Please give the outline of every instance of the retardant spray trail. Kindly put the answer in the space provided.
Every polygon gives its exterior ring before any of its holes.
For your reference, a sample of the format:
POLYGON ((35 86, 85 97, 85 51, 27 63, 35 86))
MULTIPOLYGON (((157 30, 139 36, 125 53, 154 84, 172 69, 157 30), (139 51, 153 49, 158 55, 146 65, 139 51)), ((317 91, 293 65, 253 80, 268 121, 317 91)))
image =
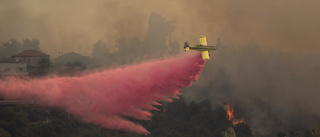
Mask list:
POLYGON ((124 118, 122 116, 130 117, 144 120, 148 120, 152 114, 148 111, 157 109, 151 105, 159 105, 158 101, 173 101, 169 98, 176 97, 179 92, 180 88, 190 86, 192 81, 196 80, 205 63, 197 51, 192 53, 166 59, 154 61, 132 66, 92 73, 81 77, 59 77, 40 79, 34 79, 24 80, 17 78, 9 77, 0 82, 0 93, 7 99, 33 99, 39 105, 60 108, 75 116, 79 117, 86 122, 97 124, 110 129, 122 130, 134 132, 142 134, 150 133, 140 125, 124 118))

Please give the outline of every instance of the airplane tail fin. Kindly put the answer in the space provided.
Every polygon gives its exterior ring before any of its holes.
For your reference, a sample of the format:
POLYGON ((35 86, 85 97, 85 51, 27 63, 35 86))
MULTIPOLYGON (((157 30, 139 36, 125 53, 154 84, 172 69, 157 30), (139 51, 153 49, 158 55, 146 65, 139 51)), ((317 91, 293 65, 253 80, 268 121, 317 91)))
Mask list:
POLYGON ((189 43, 187 42, 185 42, 184 46, 185 52, 189 51, 190 49, 189 43))
POLYGON ((220 39, 218 37, 217 42, 217 43, 216 47, 219 48, 222 44, 220 39))

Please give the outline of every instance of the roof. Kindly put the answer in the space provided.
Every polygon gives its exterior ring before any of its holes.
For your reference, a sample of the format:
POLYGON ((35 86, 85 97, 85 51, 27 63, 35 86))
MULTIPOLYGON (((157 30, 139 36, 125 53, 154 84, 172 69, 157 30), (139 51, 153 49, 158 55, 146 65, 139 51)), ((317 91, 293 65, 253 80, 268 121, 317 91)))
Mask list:
POLYGON ((46 54, 36 50, 26 50, 24 51, 23 51, 17 54, 12 56, 13 57, 48 57, 50 56, 46 54))
POLYGON ((63 55, 52 60, 52 63, 62 65, 64 65, 69 62, 81 62, 85 64, 89 64, 93 61, 92 60, 89 56, 83 56, 77 53, 73 52, 69 52, 69 53, 63 55))

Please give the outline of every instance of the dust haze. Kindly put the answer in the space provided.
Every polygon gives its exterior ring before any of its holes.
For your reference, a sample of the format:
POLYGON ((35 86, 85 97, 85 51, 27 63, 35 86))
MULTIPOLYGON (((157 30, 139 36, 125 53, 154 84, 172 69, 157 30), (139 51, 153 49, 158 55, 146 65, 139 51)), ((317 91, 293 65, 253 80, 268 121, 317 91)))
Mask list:
POLYGON ((101 40, 111 47, 116 45, 116 40, 122 38, 128 39, 134 37, 141 40, 145 39, 148 31, 148 21, 152 12, 159 14, 168 20, 174 21, 175 29, 170 37, 178 41, 182 47, 183 41, 188 41, 192 44, 198 43, 198 35, 207 35, 208 44, 215 44, 219 37, 224 46, 212 53, 213 60, 208 61, 196 85, 185 91, 186 98, 191 101, 206 98, 211 99, 215 105, 221 105, 226 102, 234 102, 251 127, 254 132, 262 134, 270 134, 270 132, 278 132, 275 127, 280 127, 284 130, 292 130, 303 127, 308 128, 314 121, 319 120, 320 112, 319 90, 320 74, 319 52, 320 22, 320 1, 310 0, 301 1, 297 0, 267 1, 243 0, 245 1, 219 0, 177 0, 171 1, 141 0, 118 0, 76 1, 48 0, 50 1, 33 0, 23 1, 25 0, 10 1, 0 0, 0 42, 6 41, 11 38, 16 38, 20 40, 28 38, 36 38, 40 40, 40 47, 49 54, 55 49, 66 53, 72 51, 91 56, 93 45, 97 40, 101 40))
POLYGON ((197 42, 196 37, 203 34, 207 35, 209 40, 219 38, 223 40, 228 44, 239 46, 243 46, 254 43, 259 43, 263 45, 275 47, 281 50, 300 51, 316 50, 319 43, 317 39, 320 35, 320 29, 318 26, 320 19, 318 18, 320 13, 318 7, 320 1, 308 0, 303 2, 296 0, 292 1, 288 0, 278 1, 255 1, 251 0, 241 1, 233 1, 203 0, 199 1, 185 0, 168 1, 164 2, 152 0, 122 1, 105 0, 89 1, 64 1, 60 0, 56 1, 51 0, 47 1, 35 0, 22 1, 24 0, 10 1, 1 0, 0 9, 0 41, 5 41, 11 38, 16 38, 20 40, 28 38, 37 38, 41 40, 41 48, 49 52, 51 49, 63 51, 75 51, 89 54, 92 49, 92 44, 98 40, 103 40, 113 46, 117 38, 126 37, 124 38, 137 37, 142 40, 146 35, 148 27, 148 20, 151 12, 155 12, 170 20, 176 20, 176 29, 172 37, 182 43, 187 40, 193 40, 197 42))

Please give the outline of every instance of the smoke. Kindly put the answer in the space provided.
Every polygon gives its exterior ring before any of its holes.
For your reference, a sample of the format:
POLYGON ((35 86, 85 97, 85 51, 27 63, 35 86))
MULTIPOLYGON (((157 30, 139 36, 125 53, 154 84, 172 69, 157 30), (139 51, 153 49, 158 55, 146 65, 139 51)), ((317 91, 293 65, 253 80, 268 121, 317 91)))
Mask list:
POLYGON ((309 129, 312 125, 320 122, 319 94, 320 70, 320 64, 318 60, 320 51, 315 51, 311 53, 302 55, 298 55, 288 52, 281 52, 271 48, 263 49, 256 45, 240 48, 224 45, 216 51, 211 53, 213 61, 207 62, 206 66, 203 70, 199 79, 192 87, 185 89, 184 96, 187 100, 193 100, 210 99, 214 106, 221 106, 226 103, 233 103, 235 108, 235 117, 244 117, 247 122, 256 136, 275 136, 279 131, 298 133, 303 133, 304 129, 309 129))
MULTIPOLYGON (((273 0, 266 1, 244 0, 239 1, 229 0, 197 0, 152 1, 148 0, 122 1, 103 0, 89 1, 68 1, 56 0, 52 1, 30 0, 26 1, 20 0, 12 1, 0 0, 0 41, 5 41, 11 38, 23 39, 28 38, 40 38, 40 46, 44 51, 57 50, 65 52, 73 51, 90 55, 92 48, 92 44, 99 40, 106 42, 108 46, 114 46, 118 38, 129 38, 136 37, 140 41, 145 39, 148 29, 148 21, 151 13, 155 12, 170 20, 175 20, 175 30, 171 35, 172 39, 176 40, 180 43, 187 41, 197 44, 199 35, 206 35, 210 46, 218 37, 226 46, 213 53, 213 58, 207 64, 198 83, 186 92, 190 100, 196 100, 209 97, 216 105, 226 102, 235 102, 235 114, 237 109, 242 110, 245 118, 250 118, 249 123, 254 132, 265 134, 278 131, 280 126, 294 131, 297 127, 308 127, 319 115, 318 99, 319 67, 319 56, 320 16, 319 1, 313 0, 283 0, 279 1, 273 0)), ((136 55, 135 51, 127 51, 131 54, 123 54, 124 59, 128 55, 136 55)), ((160 34, 164 32, 160 30, 156 31, 160 34)), ((133 44, 129 46, 140 46, 133 44)))
POLYGON ((59 108, 64 110, 71 114, 79 117, 86 122, 97 124, 107 128, 134 132, 142 134, 150 133, 140 125, 124 118, 125 117, 130 117, 141 120, 149 120, 151 116, 150 110, 158 110, 152 105, 160 105, 157 101, 164 101, 171 102, 173 98, 177 98, 180 88, 190 86, 192 81, 196 80, 205 62, 201 57, 200 53, 193 53, 169 58, 162 60, 157 60, 137 65, 130 66, 97 72, 78 77, 58 77, 39 79, 23 79, 12 77, 5 78, 0 84, 0 93, 7 99, 33 99, 38 105, 59 108))
MULTIPOLYGON (((198 1, 186 0, 178 0, 166 2, 160 1, 140 0, 123 2, 123 1, 102 0, 92 1, 66 1, 60 0, 48 1, 34 0, 26 1, 22 0, 12 1, 0 0, 0 41, 5 41, 11 38, 17 38, 18 40, 36 38, 40 39, 42 49, 51 55, 51 49, 61 51, 65 53, 72 51, 89 55, 92 50, 92 46, 97 40, 101 40, 112 46, 116 44, 116 40, 120 38, 129 38, 136 37, 141 40, 145 39, 148 29, 148 21, 151 13, 155 12, 168 19, 176 21, 176 28, 171 37, 182 43, 185 41, 199 42, 195 38, 201 35, 207 35, 209 44, 215 43, 215 39, 219 38, 227 44, 240 47, 249 46, 256 43, 279 50, 286 50, 297 53, 307 52, 318 49, 320 31, 318 25, 320 21, 318 17, 320 13, 318 6, 320 2, 312 0, 301 1, 297 0, 269 1, 256 1, 250 0, 238 1, 228 0, 224 1, 216 0, 202 0, 198 1)), ((162 33, 160 29, 158 33, 162 33)))

